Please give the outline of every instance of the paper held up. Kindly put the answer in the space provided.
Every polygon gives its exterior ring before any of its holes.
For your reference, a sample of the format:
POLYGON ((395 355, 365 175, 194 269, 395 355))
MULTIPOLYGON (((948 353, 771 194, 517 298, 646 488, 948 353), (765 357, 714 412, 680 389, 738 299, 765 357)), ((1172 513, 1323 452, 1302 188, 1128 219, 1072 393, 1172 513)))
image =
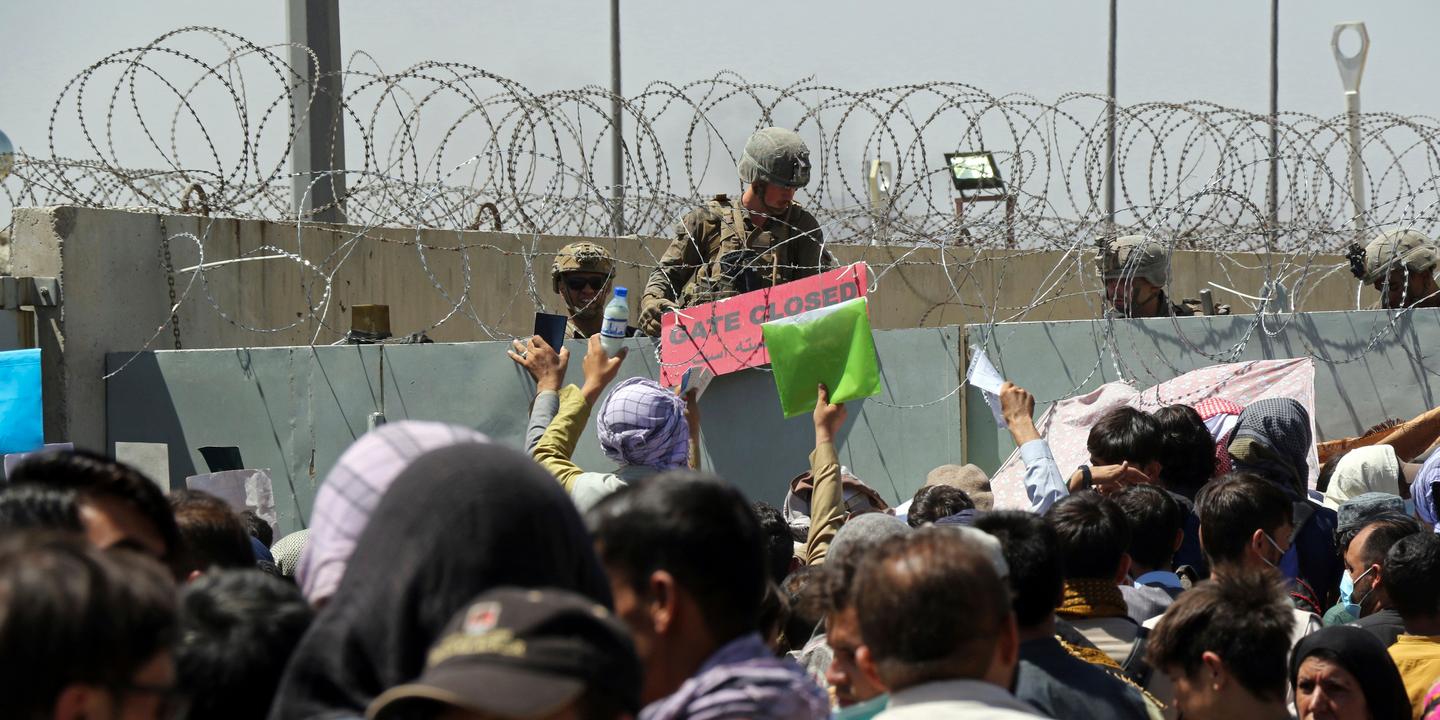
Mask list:
POLYGON ((824 383, 829 390, 831 403, 842 403, 879 394, 882 388, 866 298, 860 297, 845 302, 764 323, 762 330, 784 416, 789 418, 811 412, 816 408, 818 384, 824 383))
POLYGON ((999 394, 1005 379, 993 365, 981 346, 971 346, 971 360, 967 373, 967 380, 970 385, 981 391, 987 404, 990 408, 997 425, 1002 428, 1008 427, 1001 410, 999 394))
POLYGON ((238 512, 251 510, 275 528, 278 518, 274 500, 273 482, 268 469, 240 469, 188 476, 185 482, 188 489, 207 492, 220 498, 238 512))

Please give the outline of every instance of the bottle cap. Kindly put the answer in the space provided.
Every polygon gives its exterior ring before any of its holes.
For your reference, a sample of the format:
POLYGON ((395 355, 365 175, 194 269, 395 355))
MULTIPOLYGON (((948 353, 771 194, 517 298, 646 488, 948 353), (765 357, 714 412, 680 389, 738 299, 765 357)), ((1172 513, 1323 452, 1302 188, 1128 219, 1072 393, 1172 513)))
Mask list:
POLYGON ((623 298, 627 297, 628 293, 627 288, 622 286, 616 286, 614 289, 614 296, 618 298, 623 298))

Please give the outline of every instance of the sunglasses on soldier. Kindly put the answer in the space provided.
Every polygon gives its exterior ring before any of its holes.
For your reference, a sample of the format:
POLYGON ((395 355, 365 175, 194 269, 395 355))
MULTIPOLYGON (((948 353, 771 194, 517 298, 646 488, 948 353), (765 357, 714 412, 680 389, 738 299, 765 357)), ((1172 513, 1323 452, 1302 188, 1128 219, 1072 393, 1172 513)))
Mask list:
POLYGON ((579 291, 587 286, 596 291, 601 291, 609 280, 609 277, 604 275, 596 275, 592 276, 568 276, 564 278, 565 285, 572 291, 579 291))

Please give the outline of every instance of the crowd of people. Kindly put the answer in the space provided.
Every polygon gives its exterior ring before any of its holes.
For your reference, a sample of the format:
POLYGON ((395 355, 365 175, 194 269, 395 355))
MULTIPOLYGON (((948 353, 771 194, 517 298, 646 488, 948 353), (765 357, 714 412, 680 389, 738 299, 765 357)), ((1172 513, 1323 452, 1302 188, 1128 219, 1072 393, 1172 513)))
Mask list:
POLYGON ((380 718, 1008 718, 1440 718, 1440 455, 1401 459, 1388 444, 1353 449, 1330 461, 1312 490, 1310 417, 1294 400, 1210 401, 1148 413, 1124 406, 1105 415, 1089 432, 1090 462, 1065 475, 1034 426, 1034 397, 1011 383, 1002 387, 1001 408, 1025 466, 1026 508, 997 509, 988 476, 974 465, 937 467, 910 500, 894 507, 837 461, 846 409, 818 387, 809 470, 794 479, 780 507, 750 501, 724 480, 698 470, 699 403, 646 379, 613 383, 623 362, 591 338, 580 385, 561 386, 569 357, 534 338, 513 352, 537 385, 526 449, 511 448, 471 429, 418 420, 381 425, 348 448, 320 485, 304 529, 277 538, 268 522, 201 491, 164 491, 132 468, 88 451, 45 453, 16 467, 0 494, 0 645, 10 689, 0 697, 6 718, 380 718), (593 410, 600 443, 614 467, 581 469, 570 456, 593 410))
MULTIPOLYGON (((1148 412, 1122 406, 1089 429, 1089 463, 1064 473, 1034 424, 1034 396, 1011 383, 1001 387, 1000 407, 1024 465, 1025 508, 997 508, 990 477, 975 465, 935 467, 913 497, 895 507, 838 461, 847 411, 818 386, 808 469, 789 484, 780 507, 753 501, 699 465, 699 399, 639 377, 615 383, 625 355, 608 355, 597 333, 615 265, 601 247, 585 242, 560 251, 551 278, 570 311, 566 337, 590 338, 579 386, 564 384, 570 355, 537 337, 515 342, 510 356, 535 380, 524 448, 512 448, 472 429, 418 420, 382 425, 358 439, 327 473, 299 530, 279 537, 266 519, 202 492, 163 489, 133 468, 85 450, 41 454, 14 468, 0 493, 0 652, 5 670, 0 717, 24 720, 136 719, 405 720, 719 720, 727 718, 1299 718, 1398 720, 1440 717, 1440 453, 1402 457, 1389 444, 1354 448, 1312 469, 1312 418, 1301 403, 1281 397, 1241 405, 1218 396, 1148 412), (581 468, 573 454, 592 417, 607 466, 581 468)), ((736 205, 722 197, 690 215, 646 289, 639 322, 651 336, 667 311, 810 275, 832 265, 813 217, 791 202, 810 177, 808 152, 794 132, 768 127, 748 142, 738 170, 748 185, 736 205)), ((1112 308, 1129 317, 1195 314, 1198 304, 1168 300, 1164 246, 1135 236, 1116 241, 1100 260, 1112 308)), ((1433 246, 1400 232, 1355 255, 1357 271, 1397 308, 1433 299, 1433 246)))

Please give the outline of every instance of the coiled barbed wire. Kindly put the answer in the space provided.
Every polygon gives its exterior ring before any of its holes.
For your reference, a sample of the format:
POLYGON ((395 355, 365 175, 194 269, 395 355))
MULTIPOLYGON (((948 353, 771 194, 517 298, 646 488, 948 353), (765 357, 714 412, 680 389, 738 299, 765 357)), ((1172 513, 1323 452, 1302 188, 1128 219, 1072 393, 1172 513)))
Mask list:
MULTIPOLYGON (((253 259, 299 263, 313 282, 295 323, 280 328, 244 324, 210 292, 201 263, 199 295, 228 322, 257 333, 278 332, 311 320, 331 331, 331 283, 342 264, 367 243, 377 227, 412 228, 418 262, 449 309, 420 331, 463 317, 474 323, 481 338, 509 337, 473 307, 470 267, 490 253, 514 252, 461 237, 443 248, 420 241, 420 230, 495 227, 524 238, 546 235, 612 236, 617 214, 629 234, 674 237, 677 220, 712 193, 740 188, 734 170, 739 149, 752 130, 772 124, 796 128, 812 147, 813 181, 797 198, 818 218, 829 245, 885 245, 894 249, 887 265, 871 267, 871 284, 907 280, 891 270, 913 264, 941 264, 947 287, 913 289, 936 304, 972 306, 987 323, 1023 319, 1074 273, 1095 273, 1081 258, 1101 238, 1142 231, 1175 248, 1223 253, 1222 274, 1245 267, 1235 253, 1265 251, 1265 284, 1237 290, 1261 299, 1276 285, 1304 292, 1337 268, 1314 259, 1399 224, 1434 234, 1440 189, 1440 120, 1373 112, 1362 115, 1362 181, 1371 204, 1356 218, 1350 197, 1348 119, 1286 112, 1277 118, 1202 101, 1115 106, 1117 216, 1104 209, 1108 98, 1094 94, 1068 93, 1049 103, 1018 92, 998 96, 964 83, 937 81, 853 91, 807 79, 785 85, 750 82, 731 71, 688 83, 654 82, 622 101, 624 188, 610 187, 611 94, 598 86, 541 92, 465 63, 429 61, 390 73, 366 52, 353 53, 338 79, 346 170, 303 178, 313 187, 344 177, 340 205, 349 224, 344 244, 321 261, 306 260, 295 248, 265 247, 253 259), (1035 285, 1031 303, 1010 307, 962 291, 980 260, 955 248, 1060 252, 1061 262, 1035 285), (1014 208, 1003 202, 976 202, 954 190, 945 151, 993 152, 1014 208), (429 266, 432 253, 459 253, 463 285, 446 289, 429 266), (864 172, 873 160, 889 163, 882 190, 873 194, 864 172), (1270 162, 1279 164, 1274 212, 1266 203, 1270 162), (1273 156, 1268 136, 1273 125, 1279 137, 1273 156)), ((157 213, 192 213, 189 196, 198 187, 209 214, 305 225, 330 206, 296 212, 290 159, 302 121, 313 104, 315 55, 301 72, 290 66, 291 44, 260 46, 223 29, 186 26, 142 46, 111 53, 78 73, 60 92, 49 115, 48 158, 21 152, 2 192, 9 206, 142 207, 157 213)), ((539 308, 547 259, 528 241, 524 277, 512 290, 539 308)), ((1249 336, 1275 331, 1261 301, 1249 336)), ((1236 357, 1246 341, 1211 358, 1236 357)))

